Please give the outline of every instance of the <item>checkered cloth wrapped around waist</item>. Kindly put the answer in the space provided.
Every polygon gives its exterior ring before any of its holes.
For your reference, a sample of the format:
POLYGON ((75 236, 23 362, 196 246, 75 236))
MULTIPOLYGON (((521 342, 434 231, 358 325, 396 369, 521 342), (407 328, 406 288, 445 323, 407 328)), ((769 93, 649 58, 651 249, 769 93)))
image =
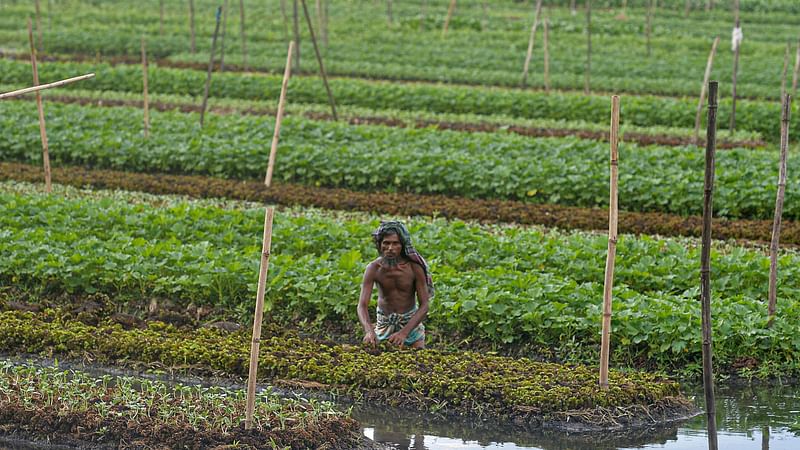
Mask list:
MULTIPOLYGON (((391 335, 401 330, 404 326, 408 324, 413 315, 418 311, 416 307, 405 313, 393 313, 387 314, 380 309, 377 309, 377 322, 375 328, 375 332, 379 341, 387 340, 391 335)), ((403 345, 410 345, 425 337, 425 326, 421 323, 410 331, 403 345)))

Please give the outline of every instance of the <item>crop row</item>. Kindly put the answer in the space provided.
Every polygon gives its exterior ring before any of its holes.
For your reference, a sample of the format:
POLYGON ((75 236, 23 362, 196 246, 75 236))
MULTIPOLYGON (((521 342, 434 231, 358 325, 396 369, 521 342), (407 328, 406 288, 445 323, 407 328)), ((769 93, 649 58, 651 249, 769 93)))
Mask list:
MULTIPOLYGON (((678 384, 648 373, 611 371, 608 390, 601 390, 596 381, 596 370, 586 366, 569 366, 467 352, 447 353, 433 350, 368 352, 365 348, 348 345, 324 344, 288 335, 262 334, 258 373, 262 379, 304 380, 324 384, 324 388, 356 394, 362 392, 377 400, 389 401, 395 399, 427 408, 438 406, 451 411, 489 417, 526 418, 526 411, 537 411, 532 418, 556 421, 559 415, 578 409, 591 411, 598 407, 611 409, 662 404, 681 394, 678 384)), ((243 331, 225 335, 215 330, 201 329, 189 331, 153 321, 146 329, 123 330, 121 326, 105 321, 95 326, 60 318, 57 311, 38 313, 0 312, 0 345, 3 351, 64 354, 81 357, 88 348, 99 362, 116 362, 124 360, 161 363, 166 366, 188 365, 239 376, 247 374, 251 336, 243 331)), ((536 428, 538 423, 532 420, 524 425, 536 428)))
MULTIPOLYGON (((358 126, 288 117, 283 124, 281 145, 277 158, 276 180, 317 186, 344 187, 355 190, 424 193, 500 199, 589 207, 606 204, 608 196, 608 144, 569 138, 529 138, 513 135, 449 132, 432 129, 403 129, 375 126, 358 126)), ((53 163, 142 172, 201 174, 234 179, 261 179, 264 172, 272 135, 271 119, 261 117, 214 116, 207 118, 205 129, 199 129, 196 115, 171 112, 152 114, 152 135, 146 140, 141 133, 142 110, 127 108, 102 108, 48 104, 48 135, 53 163)), ((631 144, 620 145, 620 205, 623 210, 699 214, 702 210, 704 155, 698 147, 644 148, 631 144)), ((777 154, 740 149, 718 153, 714 213, 721 217, 772 218, 776 188, 777 154)), ((41 147, 34 104, 4 101, 0 106, 0 161, 41 162, 41 147)), ((800 218, 800 181, 790 177, 783 217, 794 219, 800 218)), ((800 160, 794 154, 788 159, 791 174, 800 160)))
MULTIPOLYGON (((90 185, 97 189, 105 189, 144 192, 154 194, 186 195, 192 198, 225 198, 239 200, 257 201, 266 204, 293 205, 338 210, 354 210, 400 217, 425 216, 498 223, 534 224, 563 229, 606 230, 608 225, 608 211, 597 208, 581 208, 503 200, 479 200, 437 195, 424 195, 404 193, 371 193, 333 188, 321 188, 279 183, 267 188, 260 181, 247 182, 199 176, 149 174, 70 167, 53 168, 53 182, 78 187, 90 185)), ((703 219, 699 216, 680 216, 657 213, 620 212, 618 225, 619 233, 701 237, 703 219)), ((766 242, 770 240, 773 224, 772 220, 732 220, 715 218, 713 225, 713 237, 721 240, 734 239, 766 242)), ((0 163, 0 181, 10 180, 42 184, 44 177, 41 167, 12 163, 0 163)), ((780 244, 800 245, 800 222, 783 220, 781 227, 780 244)))
MULTIPOLYGON (((81 438, 101 443, 116 443, 135 442, 139 446, 182 446, 207 447, 229 445, 248 445, 257 448, 270 441, 276 448, 355 448, 361 441, 358 424, 326 403, 311 400, 281 399, 271 393, 260 393, 255 401, 253 431, 245 431, 242 425, 245 408, 245 395, 244 391, 212 387, 169 385, 160 382, 128 377, 110 377, 94 378, 83 372, 13 365, 0 360, 0 421, 5 431, 14 430, 50 436, 57 430, 65 432, 79 427, 81 438)), ((0 338, 5 349, 14 348, 13 342, 0 338)), ((22 331, 30 323, 18 322, 22 331)), ((75 344, 66 338, 63 347, 75 344)), ((13 324, 5 319, 5 326, 13 324)))
MULTIPOLYGON (((431 80, 513 86, 520 84, 533 9, 510 4, 493 5, 486 31, 481 31, 481 20, 456 18, 452 23, 451 38, 442 40, 440 31, 446 10, 431 6, 428 13, 432 21, 423 20, 424 31, 420 31, 420 5, 399 7, 395 26, 385 27, 385 9, 366 2, 337 5, 337 12, 331 16, 330 46, 324 49, 327 69, 333 74, 392 79, 431 80)), ((593 88, 608 91, 645 92, 661 94, 696 94, 713 36, 729 34, 731 19, 725 16, 686 22, 681 16, 657 20, 652 35, 653 56, 646 56, 644 9, 634 9, 629 20, 618 20, 616 10, 598 10, 594 15, 593 88)), ((44 48, 48 52, 115 55, 138 55, 140 35, 149 35, 149 45, 154 55, 182 62, 207 62, 214 25, 213 15, 217 5, 213 2, 197 2, 197 19, 200 35, 197 40, 199 52, 191 55, 186 11, 171 10, 163 35, 160 30, 157 5, 147 8, 118 6, 118 10, 87 5, 72 11, 60 11, 43 34, 44 48)), ((739 95, 778 98, 784 44, 797 38, 791 25, 778 21, 760 22, 761 14, 745 14, 749 40, 742 50, 741 67, 772 67, 776 70, 740 70, 739 95)), ((586 47, 583 16, 572 16, 565 8, 551 11, 550 36, 550 67, 554 88, 582 88, 586 47)), ((287 42, 277 4, 273 3, 273 9, 253 8, 249 24, 269 24, 264 31, 250 32, 247 45, 250 66, 278 71, 285 60, 287 42)), ((31 12, 29 5, 7 7, 6 22, 0 24, 0 39, 20 50, 27 48, 26 33, 18 27, 31 12)), ((238 14, 231 14, 225 41, 227 62, 241 66, 243 61, 238 26, 238 14)), ((715 79, 728 79, 733 62, 732 52, 719 52, 713 74, 715 79)), ((542 87, 542 44, 536 46, 530 85, 542 87)), ((301 37, 301 50, 307 71, 316 70, 309 36, 301 37)), ((480 10, 480 4, 461 5, 461 11, 480 10)))
MULTIPOLYGON (((4 283, 37 292, 104 292, 125 298, 167 297, 197 304, 214 305, 241 317, 248 317, 255 292, 263 211, 259 209, 241 211, 156 197, 100 194, 98 200, 8 193, 0 196, 3 230, 0 246, 0 274, 4 283)), ((469 336, 498 345, 529 345, 579 360, 587 360, 598 340, 606 241, 604 236, 551 232, 507 226, 482 228, 460 222, 415 219, 408 221, 419 248, 431 262, 438 291, 429 315, 429 325, 436 334, 469 336)), ((693 242, 624 236, 619 241, 615 288, 614 344, 617 360, 630 362, 640 357, 667 370, 684 370, 693 376, 699 367, 698 249, 693 242)), ((327 320, 355 324, 355 306, 363 268, 376 254, 368 238, 378 219, 364 216, 342 217, 289 209, 276 215, 266 303, 276 319, 293 322, 303 317, 317 323, 327 320)), ((791 252, 780 257, 778 318, 772 328, 766 328, 765 296, 769 261, 760 250, 721 246, 712 254, 715 330, 715 357, 724 367, 743 355, 770 362, 764 370, 792 372, 800 344, 795 332, 798 303, 798 256, 791 252)))
MULTIPOLYGON (((404 111, 424 111, 440 114, 473 114, 481 116, 503 115, 515 118, 579 121, 608 126, 610 103, 608 96, 542 92, 417 84, 398 84, 348 79, 332 79, 330 85, 337 104, 376 109, 392 109, 404 111)), ((644 127, 652 126, 694 128, 697 100, 639 96, 622 97, 621 106, 621 120, 623 124, 644 127)), ((142 92, 142 75, 140 66, 75 63, 42 64, 39 70, 42 83, 90 72, 97 73, 96 79, 72 85, 76 88, 104 91, 142 92)), ((212 77, 210 91, 213 96, 230 98, 267 101, 273 104, 279 96, 281 81, 280 76, 226 73, 212 77)), ((206 75, 203 71, 151 67, 148 76, 150 93, 202 96, 206 75)), ((780 130, 780 106, 777 102, 739 101, 737 105, 737 128, 759 133, 766 138, 777 142, 780 130)), ((289 82, 287 98, 290 103, 323 104, 327 102, 327 93, 318 77, 295 77, 289 82)), ((30 78, 30 64, 22 61, 0 60, 0 83, 26 85, 30 78)), ((719 105, 718 122, 720 128, 728 126, 731 107, 731 100, 723 99, 719 105)), ((789 127, 792 140, 800 139, 800 127, 789 127)))

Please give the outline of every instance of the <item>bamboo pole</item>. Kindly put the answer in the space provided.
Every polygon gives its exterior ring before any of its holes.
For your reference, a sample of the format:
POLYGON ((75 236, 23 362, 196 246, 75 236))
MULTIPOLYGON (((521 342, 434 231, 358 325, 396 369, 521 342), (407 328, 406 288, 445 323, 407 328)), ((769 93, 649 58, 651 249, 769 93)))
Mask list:
POLYGON ((544 60, 544 87, 546 92, 549 92, 550 88, 549 71, 549 31, 549 20, 545 17, 544 24, 543 34, 544 60))
POLYGON ((252 336, 246 405, 246 410, 245 429, 249 430, 252 429, 255 403, 255 395, 258 363, 260 348, 261 328, 264 306, 264 298, 270 258, 271 242, 274 211, 272 207, 267 207, 265 214, 264 232, 263 233, 261 259, 259 275, 252 336))
POLYGON ((338 121, 338 116, 336 110, 335 104, 324 67, 323 62, 317 43, 311 20, 309 15, 305 0, 301 0, 304 14, 306 18, 313 46, 318 62, 320 71, 328 97, 334 119, 338 121))
POLYGON ((248 71, 247 54, 246 40, 245 19, 245 9, 244 0, 240 0, 239 4, 240 6, 240 31, 242 44, 243 67, 244 71, 248 71))
POLYGON ((273 170, 275 162, 281 127, 283 114, 284 114, 286 94, 289 80, 291 75, 291 62, 294 43, 292 40, 289 45, 285 69, 281 89, 273 136, 265 180, 265 186, 270 187, 273 174, 273 170))
POLYGON ((771 326, 775 316, 777 297, 777 257, 784 199, 785 194, 786 182, 788 138, 791 97, 784 93, 782 107, 780 153, 779 178, 770 249, 770 267, 768 301, 768 324, 771 326))
POLYGON ((58 87, 75 82, 91 78, 96 75, 93 73, 83 75, 66 79, 51 83, 17 90, 4 93, 0 93, 0 99, 15 97, 29 93, 58 87))
POLYGON ((792 96, 796 96, 798 80, 798 75, 800 72, 800 39, 798 39, 794 69, 793 73, 792 88, 792 96))
POLYGON ((449 25, 449 23, 452 17, 456 4, 456 0, 450 0, 448 11, 443 27, 442 35, 442 39, 446 37, 449 25))
POLYGON ((709 84, 708 119, 706 145, 706 159, 704 189, 703 220, 701 260, 701 291, 702 331, 703 339, 702 344, 703 376, 708 432, 709 450, 718 450, 715 401, 713 381, 711 313, 710 302, 710 264, 712 207, 715 164, 717 104, 718 83, 712 80, 709 84))
POLYGON ((43 45, 42 30, 41 21, 40 0, 35 0, 35 19, 37 34, 37 41, 35 45, 38 51, 42 51, 43 45))
POLYGON ((646 25, 645 29, 646 35, 646 48, 647 56, 650 57, 651 55, 651 30, 652 26, 653 4, 653 0, 648 0, 648 7, 646 17, 646 25))
POLYGON ((599 384, 603 390, 607 390, 609 386, 608 379, 612 306, 612 292, 616 250, 618 217, 618 141, 619 119, 619 96, 614 95, 612 98, 611 125, 609 138, 610 144, 610 189, 608 250, 605 270, 601 341, 600 372, 599 384))
POLYGON ((716 37, 714 41, 708 58, 703 81, 701 88, 701 93, 696 112, 694 134, 695 141, 699 141, 699 132, 701 115, 706 94, 706 90, 712 69, 713 61, 720 38, 716 37))
POLYGON ((522 79, 521 86, 524 87, 526 86, 528 74, 529 66, 532 55, 534 45, 535 33, 540 19, 541 11, 542 0, 537 0, 536 4, 534 21, 531 28, 526 56, 523 69, 522 79))
POLYGON ((587 56, 585 68, 584 92, 587 96, 590 92, 590 84, 591 62, 591 54, 592 50, 591 45, 591 0, 586 0, 586 13, 587 35, 587 56))
POLYGON ((144 37, 141 37, 141 44, 142 65, 143 73, 143 101, 144 123, 144 135, 145 139, 149 139, 149 130, 150 126, 149 119, 149 110, 148 87, 148 65, 146 53, 146 45, 144 37))
POLYGON ((163 36, 164 32, 164 0, 159 0, 159 35, 163 36))
POLYGON ((283 20, 284 40, 287 41, 289 40, 288 25, 288 17, 286 11, 286 0, 280 0, 280 8, 283 20))
POLYGON ((196 54, 196 38, 195 28, 194 5, 194 0, 189 0, 190 25, 190 49, 192 54, 196 54))
MULTIPOLYGON (((735 128, 736 102, 737 98, 737 79, 740 50, 741 44, 737 43, 734 49, 734 60, 732 76, 732 104, 729 130, 731 135, 733 135, 735 128)), ((735 24, 736 29, 740 29, 739 10, 739 0, 735 0, 734 4, 735 24)))
POLYGON ((211 75, 213 70, 214 60, 214 56, 216 48, 216 43, 220 25, 222 10, 221 5, 217 10, 215 18, 216 22, 215 29, 212 40, 212 45, 210 53, 209 64, 207 72, 207 77, 204 89, 204 94, 200 114, 200 126, 203 127, 206 107, 209 94, 211 75))
MULTIPOLYGON (((40 134, 43 152, 43 162, 45 177, 46 192, 52 192, 51 181, 51 173, 48 144, 41 92, 36 90, 36 98, 39 121, 40 134)), ((37 67, 35 43, 34 42, 32 27, 30 19, 27 22, 30 45, 30 53, 33 76, 33 85, 34 87, 39 85, 38 67, 37 67)))
POLYGON ((299 26, 299 19, 298 0, 293 0, 293 27, 295 47, 294 64, 295 64, 294 71, 297 72, 300 70, 300 57, 301 55, 300 50, 301 44, 299 26))
POLYGON ((228 0, 224 0, 222 12, 222 28, 220 38, 220 72, 224 72, 225 65, 224 61, 225 53, 225 43, 228 5, 229 7, 228 0))
POLYGON ((784 55, 784 60, 782 73, 781 84, 781 98, 784 98, 787 92, 786 91, 787 76, 790 54, 790 43, 787 42, 784 55))

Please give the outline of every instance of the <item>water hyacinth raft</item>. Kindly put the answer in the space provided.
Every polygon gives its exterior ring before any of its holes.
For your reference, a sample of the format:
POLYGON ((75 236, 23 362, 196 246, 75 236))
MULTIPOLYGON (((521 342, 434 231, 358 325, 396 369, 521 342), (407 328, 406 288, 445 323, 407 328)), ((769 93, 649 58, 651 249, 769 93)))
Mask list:
MULTIPOLYGON (((599 389, 596 368, 579 365, 564 365, 467 352, 451 353, 434 350, 417 351, 382 348, 373 350, 360 346, 325 343, 300 338, 290 332, 262 335, 259 373, 261 380, 278 385, 312 387, 316 390, 387 405, 500 420, 525 428, 565 428, 583 430, 621 429, 683 419, 695 414, 694 407, 681 393, 678 383, 650 373, 611 371, 609 390, 599 389)), ((95 326, 69 318, 56 310, 48 309, 41 313, 10 311, 0 313, 0 351, 12 353, 32 353, 83 358, 89 356, 99 363, 137 362, 162 364, 168 367, 191 367, 232 376, 246 376, 251 335, 244 331, 225 334, 215 329, 181 329, 159 322, 149 322, 145 328, 126 329, 111 319, 103 319, 95 326)))

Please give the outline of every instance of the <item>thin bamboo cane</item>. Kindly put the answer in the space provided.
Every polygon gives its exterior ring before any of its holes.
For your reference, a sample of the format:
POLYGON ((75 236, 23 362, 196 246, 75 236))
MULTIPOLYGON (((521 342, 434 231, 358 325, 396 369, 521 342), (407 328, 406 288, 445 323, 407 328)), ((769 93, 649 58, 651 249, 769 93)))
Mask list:
POLYGON ((450 0, 450 3, 448 8, 448 12, 443 26, 442 37, 442 39, 446 37, 450 21, 456 5, 456 0, 450 0))
POLYGON ((284 40, 287 41, 289 40, 288 25, 288 17, 286 11, 286 0, 280 0, 280 8, 283 20, 284 40))
POLYGON ((798 39, 794 69, 793 73, 792 86, 792 95, 796 97, 798 80, 798 75, 800 72, 800 39, 798 39))
POLYGON ((600 376, 599 383, 601 388, 605 390, 609 387, 608 379, 610 344, 611 323, 612 309, 612 293, 617 239, 618 217, 618 142, 619 120, 619 96, 613 95, 612 99, 611 122, 609 139, 610 143, 610 189, 608 250, 605 270, 602 324, 600 366, 600 376))
POLYGON ((549 71, 549 20, 546 18, 544 21, 543 39, 544 55, 544 87, 546 92, 549 92, 550 88, 549 71))
POLYGON ((585 68, 584 88, 584 92, 587 96, 590 92, 590 84, 591 62, 591 54, 592 50, 591 45, 591 0, 586 0, 586 12, 587 34, 587 56, 585 68))
POLYGON ((222 28, 220 38, 220 72, 224 72, 225 65, 224 61, 225 53, 225 44, 226 30, 228 6, 229 6, 228 0, 224 0, 222 14, 222 28))
POLYGON ((780 159, 778 188, 774 216, 770 249, 770 267, 768 301, 768 324, 771 326, 775 316, 777 297, 777 261, 782 214, 786 184, 788 137, 791 102, 791 97, 785 93, 783 97, 781 124, 780 159))
POLYGON ((244 0, 240 0, 239 4, 240 6, 240 31, 242 44, 243 67, 244 71, 248 71, 247 54, 246 38, 245 21, 245 9, 244 0))
POLYGON ((300 50, 301 44, 299 26, 299 17, 298 0, 293 0, 293 29, 295 46, 294 65, 295 63, 294 71, 297 72, 300 70, 300 60, 301 54, 300 50))
POLYGON ((215 18, 216 22, 215 29, 212 40, 212 45, 210 53, 209 64, 207 72, 207 77, 204 89, 204 94, 200 114, 200 126, 203 127, 206 107, 209 93, 211 77, 214 64, 214 54, 215 54, 217 38, 220 26, 222 10, 221 5, 217 10, 215 18))
POLYGON ((270 187, 273 174, 273 170, 275 162, 281 127, 283 114, 284 114, 286 94, 289 80, 291 75, 291 62, 293 51, 294 42, 292 40, 289 44, 287 57, 280 95, 273 136, 265 180, 265 186, 270 187))
POLYGON ((91 78, 96 75, 93 73, 83 75, 66 79, 51 83, 17 90, 4 93, 0 93, 0 99, 15 97, 29 93, 58 87, 75 82, 91 78))
POLYGON ((787 42, 784 55, 784 60, 782 73, 781 84, 781 98, 784 98, 787 92, 786 91, 787 76, 790 54, 790 43, 787 42))
POLYGON ((334 119, 334 120, 338 120, 334 99, 331 92, 320 52, 317 43, 311 20, 308 11, 305 0, 301 0, 304 14, 306 18, 314 50, 318 61, 320 72, 321 73, 328 97, 334 119))
POLYGON ((144 135, 145 139, 149 138, 149 130, 150 126, 149 119, 149 109, 148 86, 148 65, 146 53, 146 45, 144 37, 141 37, 141 44, 142 65, 143 73, 143 101, 144 123, 144 135))
POLYGON ((696 142, 699 140, 699 132, 701 117, 701 115, 706 94, 706 90, 712 69, 713 61, 720 38, 716 37, 714 41, 708 58, 703 81, 701 88, 701 92, 696 112, 694 134, 694 138, 696 142))
POLYGON ((190 49, 192 54, 196 54, 196 40, 195 25, 194 2, 193 0, 189 0, 190 29, 190 49))
POLYGON ((708 431, 709 450, 718 450, 716 423, 716 413, 713 380, 713 360, 710 296, 710 264, 712 209, 716 142, 717 97, 718 85, 716 81, 711 81, 709 85, 708 118, 706 145, 706 161, 704 187, 703 222, 701 260, 701 290, 702 332, 703 340, 702 345, 703 375, 708 431))
POLYGON ((255 396, 256 382, 260 349, 261 328, 264 306, 264 298, 270 258, 272 230, 274 211, 272 207, 266 207, 264 229, 263 235, 261 259, 258 284, 251 344, 250 360, 248 382, 246 405, 246 410, 245 429, 249 430, 252 429, 255 403, 255 396))
POLYGON ((40 0, 35 0, 35 17, 37 33, 37 41, 35 45, 38 51, 42 51, 43 45, 42 30, 41 21, 40 0))
POLYGON ((534 21, 531 28, 526 56, 523 69, 522 79, 521 86, 524 87, 526 86, 528 74, 529 66, 532 55, 536 30, 538 26, 540 19, 541 12, 542 0, 537 0, 534 21))
MULTIPOLYGON (((51 182, 51 173, 48 144, 41 92, 36 90, 36 98, 39 121, 40 134, 43 152, 43 162, 45 177, 46 192, 50 193, 52 191, 51 182)), ((36 52, 31 22, 29 18, 27 22, 30 45, 30 53, 33 75, 33 86, 39 86, 39 81, 38 70, 36 58, 36 52)))
POLYGON ((160 0, 159 3, 159 35, 163 36, 164 32, 164 0, 160 0))

